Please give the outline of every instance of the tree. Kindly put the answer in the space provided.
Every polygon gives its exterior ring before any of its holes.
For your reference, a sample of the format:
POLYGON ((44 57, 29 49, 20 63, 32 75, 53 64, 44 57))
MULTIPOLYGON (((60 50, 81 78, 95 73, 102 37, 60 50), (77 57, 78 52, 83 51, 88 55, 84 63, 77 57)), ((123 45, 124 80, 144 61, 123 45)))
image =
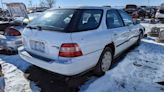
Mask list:
POLYGON ((39 3, 40 7, 45 7, 46 6, 46 2, 44 0, 40 0, 40 5, 39 3))
POLYGON ((29 6, 32 7, 33 6, 32 1, 33 0, 29 0, 29 6))
POLYGON ((50 8, 52 8, 56 2, 54 1, 56 0, 40 0, 40 6, 42 7, 46 7, 46 6, 50 8))
POLYGON ((46 0, 48 7, 52 8, 55 3, 55 0, 46 0))

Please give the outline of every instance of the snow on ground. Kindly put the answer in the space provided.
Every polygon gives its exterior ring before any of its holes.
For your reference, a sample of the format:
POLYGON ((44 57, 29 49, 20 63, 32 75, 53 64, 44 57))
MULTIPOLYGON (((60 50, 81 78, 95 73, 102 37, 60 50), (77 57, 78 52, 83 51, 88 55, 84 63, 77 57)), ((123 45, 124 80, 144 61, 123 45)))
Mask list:
POLYGON ((157 43, 152 40, 154 39, 148 38, 150 39, 146 39, 142 40, 142 44, 137 48, 126 55, 126 56, 123 60, 119 62, 119 64, 105 74, 105 75, 98 79, 94 78, 91 80, 85 83, 81 88, 81 92, 164 92, 164 86, 162 86, 154 82, 164 81, 164 67, 163 69, 164 63, 164 44, 157 43))
MULTIPOLYGON (((93 77, 83 85, 81 86, 80 91, 81 92, 164 92, 164 86, 162 86, 156 83, 157 82, 164 81, 164 67, 163 69, 164 63, 164 44, 162 43, 156 43, 154 38, 153 37, 149 37, 147 38, 142 40, 142 42, 140 46, 133 50, 128 53, 123 60, 122 60, 115 66, 103 76, 100 78, 93 77)), ((17 67, 14 68, 17 68, 24 72, 31 64, 28 63, 21 59, 18 55, 8 56, 4 55, 0 55, 0 59, 17 67)), ((37 88, 33 82, 31 82, 31 87, 33 91, 34 92, 40 92, 40 89, 37 88)), ((4 79, 2 76, 0 79, 0 89, 4 89, 4 79)))
MULTIPOLYGON (((164 67, 163 69, 164 63, 164 44, 155 42, 154 39, 149 37, 150 38, 143 39, 141 45, 137 48, 128 53, 125 58, 116 65, 112 70, 108 71, 105 75, 100 78, 93 77, 87 82, 83 85, 82 84, 80 92, 164 92, 164 87, 154 82, 164 81, 164 67)), ((18 55, 10 56, 0 55, 0 57, 2 60, 12 64, 16 66, 23 71, 25 71, 30 65, 30 64, 22 60, 18 55)), ((4 83, 3 78, 0 78, 0 89, 2 88, 3 90, 4 86, 4 83)), ((36 90, 32 92, 39 92, 37 87, 36 87, 34 83, 31 83, 33 89, 35 89, 36 90)))
POLYGON ((145 33, 146 33, 150 32, 153 27, 159 27, 162 28, 160 27, 164 28, 164 24, 157 23, 157 24, 144 23, 141 23, 141 25, 145 27, 145 33))
POLYGON ((9 63, 3 62, 5 61, 0 61, 1 66, 2 68, 2 72, 4 75, 5 87, 4 92, 32 92, 32 91, 30 87, 30 83, 24 76, 24 74, 21 70, 17 69, 17 67, 9 63))
POLYGON ((4 77, 0 77, 0 92, 1 92, 2 89, 5 92, 40 92, 40 88, 37 87, 34 83, 35 82, 31 82, 26 79, 25 80, 24 73, 21 71, 25 71, 30 65, 30 64, 22 60, 18 55, 10 56, 1 55, 0 57, 1 59, 2 72, 4 75, 4 77))

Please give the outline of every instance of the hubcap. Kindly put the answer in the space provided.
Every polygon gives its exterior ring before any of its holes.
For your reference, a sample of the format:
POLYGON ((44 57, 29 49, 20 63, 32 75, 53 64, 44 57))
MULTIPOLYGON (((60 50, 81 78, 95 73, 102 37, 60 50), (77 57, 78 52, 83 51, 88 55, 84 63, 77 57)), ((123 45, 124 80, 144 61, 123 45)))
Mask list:
POLYGON ((112 57, 111 52, 107 51, 104 55, 102 61, 101 67, 103 72, 104 72, 108 71, 111 65, 112 59, 112 57))

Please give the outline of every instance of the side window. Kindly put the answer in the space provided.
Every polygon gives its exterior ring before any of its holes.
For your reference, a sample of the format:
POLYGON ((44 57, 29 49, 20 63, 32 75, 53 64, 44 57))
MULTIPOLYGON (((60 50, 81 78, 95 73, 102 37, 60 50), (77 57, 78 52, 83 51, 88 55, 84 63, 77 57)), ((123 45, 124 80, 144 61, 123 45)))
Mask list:
POLYGON ((90 10, 84 10, 82 13, 79 24, 78 25, 78 30, 81 31, 88 30, 92 30, 98 28, 101 21, 103 11, 101 10, 92 9, 90 10))
POLYGON ((121 19, 116 10, 109 10, 108 12, 107 10, 106 20, 106 24, 108 29, 114 28, 123 27, 123 23, 121 19))
POLYGON ((125 26, 128 26, 133 25, 133 21, 131 17, 124 11, 123 10, 119 10, 119 12, 124 22, 125 26))

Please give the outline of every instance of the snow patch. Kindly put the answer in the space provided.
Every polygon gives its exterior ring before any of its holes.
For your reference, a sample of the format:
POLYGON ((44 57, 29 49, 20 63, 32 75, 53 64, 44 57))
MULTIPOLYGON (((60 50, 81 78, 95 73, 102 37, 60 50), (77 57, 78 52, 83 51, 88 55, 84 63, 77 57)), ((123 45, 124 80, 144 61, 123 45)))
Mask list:
POLYGON ((6 62, 1 61, 2 73, 4 74, 5 84, 4 92, 32 92, 32 91, 29 85, 30 85, 30 82, 27 80, 26 79, 24 76, 24 73, 15 66, 9 63, 4 63, 6 62))
POLYGON ((152 40, 144 39, 139 47, 138 47, 127 54, 124 59, 119 62, 114 68, 107 72, 106 73, 105 75, 98 79, 94 79, 94 81, 88 82, 85 83, 81 88, 81 92, 164 92, 164 86, 161 86, 155 82, 164 81, 164 67, 163 69, 164 63, 164 44, 160 43, 157 43, 152 40))

